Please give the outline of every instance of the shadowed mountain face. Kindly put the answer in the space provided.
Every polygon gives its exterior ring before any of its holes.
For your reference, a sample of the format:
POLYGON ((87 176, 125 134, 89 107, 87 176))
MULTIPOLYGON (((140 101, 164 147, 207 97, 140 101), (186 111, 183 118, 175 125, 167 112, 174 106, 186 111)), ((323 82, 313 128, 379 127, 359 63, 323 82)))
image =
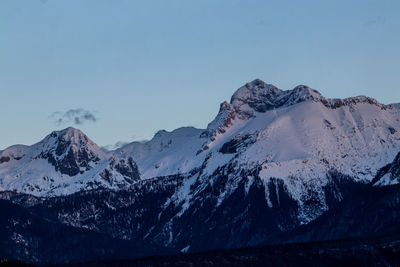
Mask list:
MULTIPOLYGON (((222 103, 219 113, 206 129, 180 128, 171 132, 160 131, 148 142, 133 142, 115 151, 104 152, 79 130, 71 128, 52 133, 40 142, 31 146, 13 146, 0 153, 0 197, 17 205, 28 214, 54 226, 56 233, 64 227, 106 237, 113 242, 125 242, 155 246, 154 254, 170 250, 187 252, 268 244, 334 239, 352 236, 356 238, 378 234, 396 233, 398 198, 400 136, 399 105, 383 105, 373 99, 363 96, 344 99, 326 99, 317 91, 306 86, 299 86, 286 92, 257 79, 241 87, 233 94, 230 103, 222 103)), ((25 258, 23 250, 17 250, 14 258, 41 263, 46 259, 36 249, 35 241, 27 235, 15 240, 13 233, 19 235, 22 230, 7 223, 10 232, 5 238, 9 244, 25 242, 30 258, 25 258)), ((105 241, 99 240, 102 248, 96 257, 119 257, 105 241)), ((87 259, 79 254, 72 254, 59 260, 87 259)), ((54 253, 61 251, 63 247, 53 246, 54 253)), ((54 238, 48 242, 49 246, 60 239, 54 238)), ((88 249, 94 249, 90 242, 88 249)))
POLYGON ((395 185, 381 188, 366 186, 356 194, 347 196, 343 201, 325 213, 315 220, 306 225, 301 226, 291 231, 272 236, 266 240, 265 244, 271 244, 293 242, 304 242, 330 240, 353 238, 364 238, 389 237, 400 236, 400 226, 398 222, 400 215, 400 185, 395 185))

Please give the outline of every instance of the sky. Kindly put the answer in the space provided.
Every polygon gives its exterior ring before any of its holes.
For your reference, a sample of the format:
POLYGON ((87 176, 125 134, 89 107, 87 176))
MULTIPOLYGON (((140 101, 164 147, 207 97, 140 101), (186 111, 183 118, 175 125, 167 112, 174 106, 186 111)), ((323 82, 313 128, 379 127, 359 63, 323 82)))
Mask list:
POLYGON ((320 91, 326 97, 341 98, 366 94, 385 104, 400 102, 400 15, 400 1, 373 0, 280 0, 178 0, 0 0, 0 144, 0 150, 14 144, 32 144, 39 141, 52 131, 72 126, 80 129, 101 146, 112 145, 119 141, 127 142, 149 139, 160 129, 172 130, 184 126, 205 127, 217 114, 220 102, 228 101, 236 89, 256 77, 285 90, 291 89, 302 83, 320 91))

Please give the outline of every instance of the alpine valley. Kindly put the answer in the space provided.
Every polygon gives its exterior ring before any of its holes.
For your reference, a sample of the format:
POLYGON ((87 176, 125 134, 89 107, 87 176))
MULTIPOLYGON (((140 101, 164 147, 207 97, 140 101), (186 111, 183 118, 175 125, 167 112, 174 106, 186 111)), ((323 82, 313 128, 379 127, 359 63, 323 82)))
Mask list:
POLYGON ((400 112, 400 104, 385 105, 365 96, 336 99, 325 98, 317 91, 303 85, 285 91, 257 79, 239 88, 228 102, 222 103, 215 119, 204 129, 185 127, 169 132, 161 130, 148 142, 133 142, 113 151, 106 151, 97 145, 78 129, 69 128, 51 133, 38 143, 31 146, 13 145, 0 153, 0 258, 33 263, 64 263, 108 259, 135 258, 152 255, 173 254, 266 245, 359 238, 381 238, 400 236, 400 112))

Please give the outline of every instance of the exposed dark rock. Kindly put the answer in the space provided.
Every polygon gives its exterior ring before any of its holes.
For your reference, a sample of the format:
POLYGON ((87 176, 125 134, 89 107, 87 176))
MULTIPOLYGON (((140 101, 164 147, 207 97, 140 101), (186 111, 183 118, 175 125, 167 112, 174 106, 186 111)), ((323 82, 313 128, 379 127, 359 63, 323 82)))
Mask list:
POLYGON ((326 126, 328 128, 332 130, 336 129, 335 128, 331 123, 331 122, 325 119, 324 118, 324 123, 326 126))
POLYGON ((72 149, 67 152, 66 153, 61 159, 54 156, 52 152, 43 153, 39 156, 41 157, 48 160, 48 162, 54 166, 56 170, 56 171, 60 171, 62 174, 66 174, 70 176, 74 176, 80 173, 80 167, 77 162, 77 160, 74 153, 72 149))
POLYGON ((113 158, 110 162, 108 168, 103 170, 100 174, 100 175, 105 181, 111 185, 115 184, 114 183, 114 179, 113 175, 112 170, 114 170, 119 173, 124 177, 125 181, 131 184, 140 180, 140 174, 136 163, 131 156, 127 160, 123 159, 121 159, 117 164, 115 159, 113 158))
MULTIPOLYGON (((233 121, 239 114, 235 112, 233 108, 230 104, 225 101, 220 106, 219 112, 217 116, 217 120, 221 119, 223 120, 221 124, 215 129, 211 130, 207 130, 203 132, 200 136, 201 137, 206 137, 210 138, 211 141, 214 141, 217 134, 221 134, 225 133, 226 129, 227 128, 231 125, 233 121)), ((240 116, 240 118, 244 119, 246 117, 240 116)), ((250 117, 253 115, 249 115, 250 117)))
POLYGON ((236 139, 233 139, 229 141, 223 144, 223 145, 219 151, 221 153, 225 154, 229 154, 236 153, 237 151, 238 142, 240 142, 236 139))
POLYGON ((236 136, 228 142, 224 143, 222 147, 220 148, 219 152, 225 154, 231 154, 236 153, 241 149, 246 147, 252 144, 256 141, 257 134, 245 134, 247 135, 240 136, 236 136))
POLYGON ((210 146, 206 145, 204 146, 196 152, 196 155, 198 155, 206 150, 210 149, 209 148, 209 147, 210 146))
POLYGON ((55 167, 56 171, 60 171, 62 174, 66 174, 70 176, 74 176, 87 170, 91 169, 90 163, 96 163, 101 159, 94 152, 90 151, 86 144, 89 142, 86 136, 80 137, 83 138, 79 140, 79 149, 77 149, 77 144, 72 143, 72 141, 64 138, 62 135, 58 137, 57 145, 54 150, 47 151, 42 153, 39 157, 47 159, 49 163, 55 167), (81 170, 82 167, 85 170, 81 170))
POLYGON ((0 164, 3 163, 10 161, 10 157, 6 156, 2 156, 1 158, 0 156, 0 164))
POLYGON ((126 163, 124 159, 123 159, 119 161, 119 163, 115 165, 115 169, 124 176, 128 178, 133 182, 134 181, 138 181, 140 178, 140 176, 136 162, 134 161, 132 157, 129 157, 126 163))
POLYGON ((100 173, 100 177, 105 180, 108 184, 113 185, 113 182, 112 175, 110 171, 111 170, 105 169, 100 173))

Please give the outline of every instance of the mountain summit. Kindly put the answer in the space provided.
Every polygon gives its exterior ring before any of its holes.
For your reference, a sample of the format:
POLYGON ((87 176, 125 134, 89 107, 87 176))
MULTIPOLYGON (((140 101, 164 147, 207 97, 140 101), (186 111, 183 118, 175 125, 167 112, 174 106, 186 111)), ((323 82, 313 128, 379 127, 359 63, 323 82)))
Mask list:
POLYGON ((284 106, 292 105, 309 100, 318 101, 325 99, 319 92, 306 86, 302 85, 297 86, 293 90, 285 91, 279 89, 273 85, 268 84, 258 79, 257 79, 239 88, 232 96, 230 103, 234 108, 236 110, 240 110, 245 105, 247 105, 258 112, 263 112, 284 106))
POLYGON ((92 166, 101 160, 101 159, 106 157, 103 151, 81 131, 74 128, 70 127, 59 132, 54 131, 41 142, 41 153, 37 156, 47 159, 55 167, 56 171, 60 171, 60 173, 72 176, 88 171, 94 167, 92 166))

